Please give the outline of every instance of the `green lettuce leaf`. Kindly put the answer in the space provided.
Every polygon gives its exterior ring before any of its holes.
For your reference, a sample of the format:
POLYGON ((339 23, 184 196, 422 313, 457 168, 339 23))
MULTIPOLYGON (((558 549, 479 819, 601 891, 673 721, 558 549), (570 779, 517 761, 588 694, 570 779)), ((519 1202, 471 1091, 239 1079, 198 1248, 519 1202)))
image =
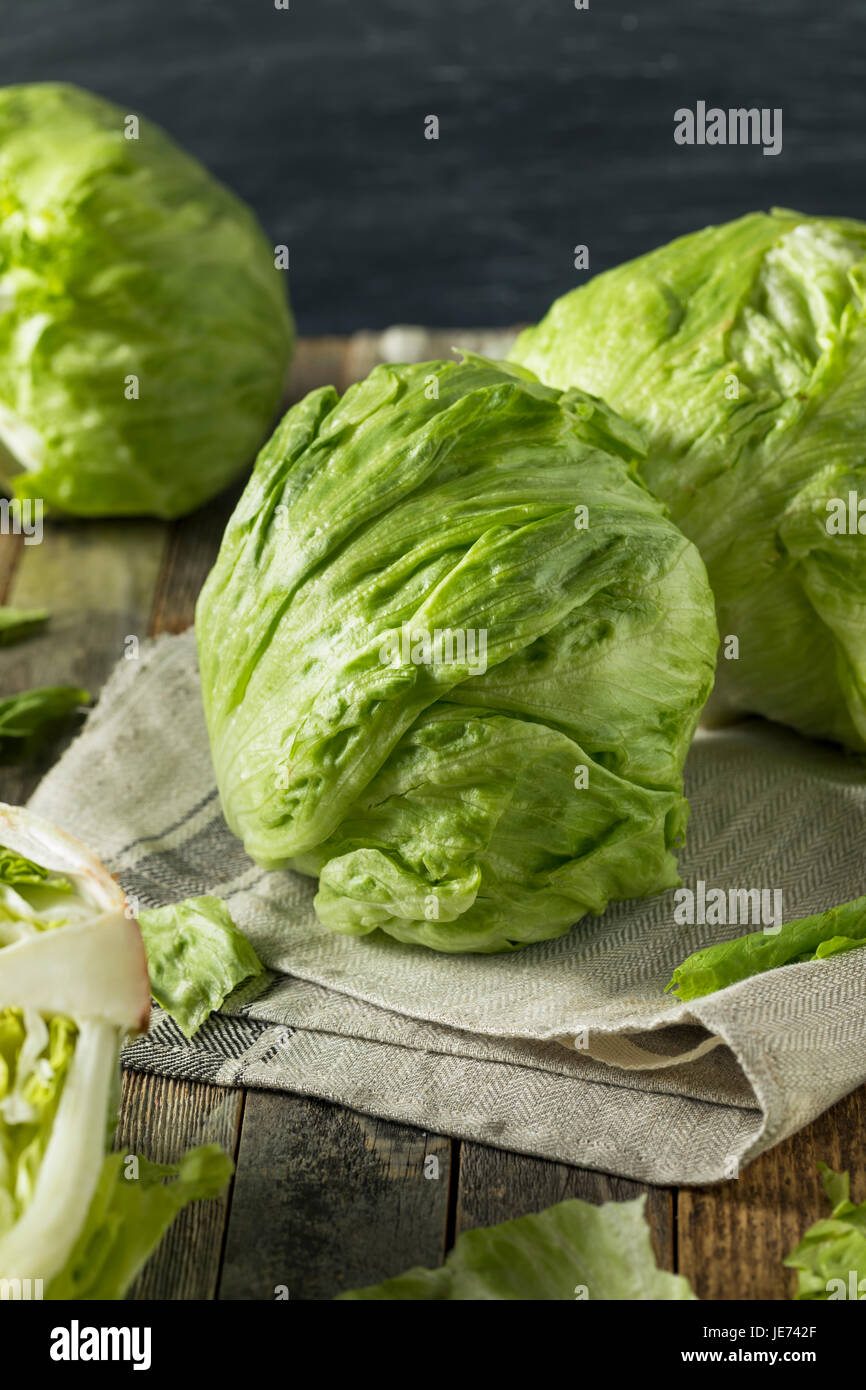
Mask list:
POLYGON ((775 209, 695 232, 601 275, 557 301, 539 325, 523 332, 511 355, 555 387, 575 386, 602 396, 641 427, 649 444, 641 475, 702 552, 716 599, 721 634, 738 638, 738 652, 720 660, 711 713, 718 718, 752 712, 863 751, 866 747, 866 506, 866 223, 775 209), (845 514, 844 530, 835 529, 840 506, 845 514))
POLYGON ((47 609, 20 609, 4 606, 0 610, 0 646, 12 645, 38 632, 46 623, 50 615, 47 609))
POLYGON ((152 514, 170 519, 196 508, 249 466, 281 400, 293 335, 283 272, 275 267, 275 252, 250 209, 145 117, 67 84, 36 83, 0 89, 0 264, 3 268, 3 312, 0 318, 0 473, 21 500, 43 499, 51 510, 84 516, 152 514))
POLYGON ((85 689, 66 686, 54 687, 38 687, 0 700, 0 763, 25 760, 41 753, 45 746, 61 733, 83 706, 89 704, 91 696, 85 689))
POLYGON ((225 1189, 235 1168, 230 1158, 218 1145, 210 1144, 188 1151, 177 1165, 157 1165, 139 1157, 112 1154, 107 1157, 82 1230, 62 1272, 51 1281, 44 1297, 56 1300, 112 1300, 121 1299, 177 1214, 190 1203, 218 1197, 225 1189))
POLYGON ((237 985, 264 969, 248 939, 236 926, 224 902, 216 897, 203 896, 160 908, 141 911, 138 918, 146 950, 153 997, 173 1017, 187 1037, 192 1037, 209 1015, 218 1008, 237 985))
POLYGON ((799 1244, 784 1261, 784 1265, 799 1270, 796 1299, 814 1301, 834 1301, 854 1298, 861 1302, 866 1296, 866 1201, 858 1206, 850 1202, 849 1173, 836 1174, 822 1161, 818 1165, 826 1195, 832 1209, 831 1217, 817 1222, 808 1230, 799 1244))
POLYGON ((11 850, 0 844, 0 883, 21 887, 25 885, 32 887, 48 887, 61 892, 73 892, 72 885, 66 877, 60 874, 53 873, 30 859, 11 850))
POLYGON ((573 1198, 540 1212, 488 1228, 479 1228, 461 1234, 440 1269, 416 1268, 376 1286, 346 1292, 338 1296, 339 1300, 402 1301, 463 1301, 684 1300, 696 1298, 686 1279, 658 1269, 644 1212, 646 1197, 629 1202, 595 1205, 573 1198))
POLYGON ((316 391, 290 410, 259 457, 198 602, 196 621, 204 706, 225 818, 257 863, 319 876, 316 912, 329 928, 359 937, 379 930, 399 940, 450 952, 493 952, 564 934, 585 913, 600 914, 609 901, 658 892, 677 883, 676 858, 689 814, 682 787, 682 765, 712 679, 717 641, 711 598, 700 557, 633 473, 643 442, 635 430, 586 392, 550 390, 525 371, 470 355, 464 361, 381 366, 339 398, 332 388, 316 391))
POLYGON ((673 989, 681 1000, 686 1001, 703 996, 755 975, 786 965, 818 960, 863 946, 866 942, 866 897, 860 897, 824 912, 784 924, 777 933, 756 932, 708 947, 691 954, 676 968, 667 989, 673 989))

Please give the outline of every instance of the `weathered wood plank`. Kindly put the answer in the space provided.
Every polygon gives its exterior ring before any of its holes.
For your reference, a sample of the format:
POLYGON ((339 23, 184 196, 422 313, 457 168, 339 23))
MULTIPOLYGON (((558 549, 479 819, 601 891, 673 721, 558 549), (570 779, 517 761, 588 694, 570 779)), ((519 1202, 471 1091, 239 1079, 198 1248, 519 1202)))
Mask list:
MULTIPOLYGON (((126 1073, 124 1077, 120 1120, 113 1145, 117 1151, 142 1154, 153 1161, 165 1163, 177 1161, 187 1149, 203 1143, 217 1142, 232 1155, 236 1150, 243 1107, 243 1092, 153 1075, 126 1073)), ((152 1259, 148 1262, 130 1292, 130 1298, 145 1300, 213 1299, 216 1291, 220 1256, 231 1189, 221 1198, 191 1205, 176 1218, 152 1259)))
POLYGON ((632 1200, 643 1193, 647 1195, 646 1211, 657 1259, 662 1268, 675 1270, 674 1197, 669 1190, 648 1186, 609 1175, 464 1141, 461 1145, 455 1235, 478 1226, 488 1226, 539 1211, 558 1202, 576 1197, 593 1203, 632 1200))
MULTIPOLYGON (((52 615, 45 632, 0 652, 0 692, 6 694, 41 685, 67 684, 84 686, 95 697, 115 662, 123 656, 126 636, 144 636, 165 545, 166 527, 154 521, 71 522, 55 523, 46 520, 41 544, 24 545, 19 538, 3 537, 16 542, 14 556, 6 545, 9 571, 7 602, 20 607, 46 607, 52 615)), ((27 766, 0 769, 0 793, 7 802, 24 802, 63 747, 56 743, 36 762, 27 766)))
POLYGON ((251 1091, 247 1093, 219 1295, 220 1299, 274 1299, 277 1287, 286 1286, 291 1299, 328 1300, 343 1290, 380 1281, 414 1264, 437 1265, 444 1256, 452 1141, 315 1100, 276 1092, 251 1091), (437 1171, 438 1177, 425 1177, 425 1160, 434 1159, 437 1171))
POLYGON ((866 1198, 866 1088, 859 1089, 805 1128, 751 1163, 736 1180, 712 1188, 679 1190, 677 1214, 679 1272, 689 1278, 698 1296, 704 1299, 790 1299, 796 1286, 796 1272, 783 1268, 782 1261, 813 1222, 830 1214, 815 1166, 820 1159, 836 1170, 850 1169, 855 1200, 866 1198))

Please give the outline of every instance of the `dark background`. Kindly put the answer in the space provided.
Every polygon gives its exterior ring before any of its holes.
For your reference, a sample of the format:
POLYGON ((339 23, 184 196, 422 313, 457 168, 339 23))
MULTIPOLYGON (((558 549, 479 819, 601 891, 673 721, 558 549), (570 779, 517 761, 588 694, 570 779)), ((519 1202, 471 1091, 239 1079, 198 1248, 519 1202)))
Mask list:
POLYGON ((592 0, 588 11, 576 11, 572 0, 292 0, 289 12, 275 10, 273 0, 0 0, 0 82, 69 79, 156 119, 256 208, 272 240, 290 245, 293 301, 303 333, 342 332, 408 321, 438 326, 506 325, 537 318, 552 298, 586 276, 573 268, 573 245, 587 243, 592 273, 697 226, 775 204, 806 210, 866 216, 866 4, 861 0, 592 0), (783 107, 785 149, 775 159, 749 147, 681 148, 673 143, 673 112, 702 99, 715 106, 783 107), (424 140, 424 116, 440 116, 440 141, 424 140))

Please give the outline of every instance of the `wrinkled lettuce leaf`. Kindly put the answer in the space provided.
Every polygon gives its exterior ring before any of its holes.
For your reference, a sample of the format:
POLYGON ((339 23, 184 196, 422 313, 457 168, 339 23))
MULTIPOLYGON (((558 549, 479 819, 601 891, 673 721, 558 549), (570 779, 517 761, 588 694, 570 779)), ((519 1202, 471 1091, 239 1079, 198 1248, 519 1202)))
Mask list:
POLYGON ((522 333, 511 355, 552 385, 593 391, 642 427, 649 449, 640 473, 702 553, 716 599, 720 631, 739 638, 738 657, 720 660, 711 711, 716 716, 756 713, 861 751, 866 750, 866 527, 863 515, 839 535, 827 530, 833 508, 866 495, 866 222, 777 210, 702 229, 594 278, 555 302, 540 324, 522 333))
POLYGON ((8 646, 29 637, 42 629, 50 616, 47 609, 19 609, 3 605, 0 609, 0 646, 8 646))
POLYGON ((658 1269, 645 1216, 645 1195, 633 1201, 595 1205, 574 1198, 540 1212, 488 1228, 479 1228, 461 1234, 440 1269, 416 1268, 376 1286, 349 1291, 338 1296, 340 1300, 400 1301, 457 1301, 670 1300, 689 1300, 695 1297, 686 1279, 658 1269))
POLYGON ((66 686, 34 688, 0 700, 0 764, 23 760, 36 756, 61 732, 90 700, 90 694, 84 689, 66 686))
POLYGON ((784 924, 777 933, 755 932, 699 950, 686 958, 675 970, 667 989, 675 991, 681 1000, 686 1001, 706 995, 750 977, 785 965, 817 960, 863 946, 866 942, 866 897, 860 897, 824 912, 784 924))
POLYGON ((375 931, 446 952, 493 952, 564 934, 582 915, 601 913, 609 901, 660 892, 678 882, 676 859, 688 819, 681 768, 712 680, 717 637, 703 563, 632 471, 644 444, 634 429, 586 392, 550 390, 525 372, 469 354, 464 361, 381 366, 339 398, 331 387, 314 392, 289 411, 260 455, 198 602, 196 623, 205 713, 224 813, 254 861, 268 868, 293 868, 320 878, 315 910, 328 928, 360 937, 375 931), (472 660, 467 640, 444 661, 410 641, 416 631, 486 637, 484 660, 472 660))
POLYGON ((857 1206, 850 1199, 849 1173, 836 1174, 822 1161, 818 1165, 827 1199, 832 1209, 831 1216, 814 1224, 805 1234, 801 1241, 785 1260, 784 1264, 799 1271, 796 1299, 812 1301, 831 1301, 866 1298, 866 1201, 857 1206))
POLYGON ((264 970, 250 942, 235 924, 224 902, 216 897, 202 896, 164 907, 140 911, 138 918, 145 945, 153 997, 173 1017, 187 1037, 191 1038, 212 1012, 218 1008, 237 985, 264 970))
POLYGON ((219 1197, 227 1186, 235 1167, 221 1147, 211 1143, 188 1151, 177 1165, 157 1165, 137 1156, 108 1155, 84 1225, 64 1269, 49 1285, 44 1296, 57 1300, 113 1300, 122 1298, 178 1213, 190 1203, 219 1197))

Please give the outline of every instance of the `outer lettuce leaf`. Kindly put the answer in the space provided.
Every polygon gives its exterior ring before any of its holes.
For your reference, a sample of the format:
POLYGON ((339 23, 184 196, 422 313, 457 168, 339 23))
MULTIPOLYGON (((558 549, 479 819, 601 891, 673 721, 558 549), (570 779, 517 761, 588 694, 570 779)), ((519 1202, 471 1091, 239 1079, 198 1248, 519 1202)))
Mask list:
POLYGON ((173 518, 200 505, 249 465, 281 399, 292 334, 283 273, 275 268, 273 251, 251 211, 157 127, 142 117, 132 139, 127 111, 73 86, 46 83, 4 87, 0 93, 0 263, 3 269, 3 307, 0 335, 0 476, 10 478, 17 495, 75 515, 151 514, 173 518))
POLYGON ((862 1301, 866 1296, 866 1201, 857 1207, 850 1200, 848 1173, 836 1174, 822 1161, 818 1165, 827 1198, 832 1208, 832 1217, 817 1222, 808 1230, 799 1244, 784 1261, 785 1265, 799 1270, 797 1300, 830 1301, 852 1298, 862 1301))
POLYGON ((709 994, 744 979, 784 965, 823 959, 831 955, 866 945, 866 897, 861 897, 819 914, 787 923, 776 933, 756 932, 700 950, 687 957, 676 969, 667 988, 675 990, 679 998, 686 1001, 709 994))
POLYGON ((556 302, 540 324, 522 334, 511 355, 554 386, 576 386, 601 395, 645 429, 650 447, 642 475, 701 550, 715 595, 721 632, 739 637, 739 658, 721 660, 713 702, 717 713, 759 713, 808 733, 866 750, 866 523, 852 534, 828 534, 828 501, 866 496, 866 461, 861 442, 866 430, 866 223, 776 210, 696 232, 596 278, 556 302))
POLYGON ((379 1285, 339 1294, 339 1300, 402 1301, 416 1300, 463 1301, 517 1300, 521 1301, 604 1300, 689 1300, 695 1298, 686 1279, 657 1269, 644 1212, 645 1196, 634 1201, 596 1206, 574 1198, 537 1213, 489 1228, 479 1228, 460 1235, 441 1268, 432 1270, 417 1268, 379 1285))
POLYGON ((130 1160, 122 1154, 108 1155, 85 1224, 64 1268, 49 1285, 44 1296, 58 1300, 121 1299, 175 1217, 188 1203, 217 1197, 224 1191, 235 1168, 230 1158, 216 1145, 205 1145, 189 1151, 177 1165, 158 1165, 136 1157, 137 1176, 127 1176, 130 1160))
POLYGON ((18 609, 2 605, 0 609, 0 646, 9 646, 29 637, 43 628, 50 615, 47 609, 18 609))
POLYGON ((658 892, 678 882, 675 860, 687 819, 681 768, 712 678, 717 637, 701 559, 632 474, 642 439, 602 403, 582 393, 550 390, 525 371, 471 357, 462 362, 380 367, 339 399, 332 389, 316 391, 289 412, 260 457, 200 598, 196 618, 204 705, 226 819, 258 863, 320 875, 317 911, 328 927, 361 936, 375 930, 446 951, 495 951, 562 934, 585 912, 600 913, 610 900, 658 892), (446 664, 400 651, 387 660, 388 638, 419 630, 487 634, 486 670, 459 656, 446 664), (589 526, 575 523, 579 506, 588 508, 589 526), (574 777, 582 767, 589 780, 578 791, 574 777))
POLYGON ((0 700, 0 763, 23 760, 38 755, 47 743, 57 736, 83 706, 89 704, 91 696, 85 689, 66 686, 35 688, 0 700))
POLYGON ((217 1009, 236 986, 264 969, 248 939, 236 926, 224 902, 216 897, 203 896, 160 908, 140 912, 138 919, 145 945, 153 997, 173 1017, 187 1037, 191 1037, 213 1011, 217 1009))

